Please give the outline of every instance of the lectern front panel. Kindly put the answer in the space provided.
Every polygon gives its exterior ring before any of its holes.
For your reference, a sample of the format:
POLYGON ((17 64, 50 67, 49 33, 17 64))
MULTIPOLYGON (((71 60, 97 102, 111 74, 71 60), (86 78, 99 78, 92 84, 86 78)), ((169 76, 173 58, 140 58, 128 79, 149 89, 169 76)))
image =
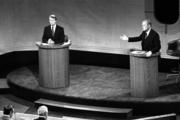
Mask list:
POLYGON ((69 51, 68 47, 64 47, 66 48, 59 48, 61 49, 56 48, 52 49, 39 48, 39 82, 40 86, 50 88, 54 88, 67 87, 69 84, 69 51))
POLYGON ((158 61, 158 56, 148 57, 141 57, 130 55, 130 72, 131 90, 131 95, 135 97, 154 97, 158 95, 158 61))

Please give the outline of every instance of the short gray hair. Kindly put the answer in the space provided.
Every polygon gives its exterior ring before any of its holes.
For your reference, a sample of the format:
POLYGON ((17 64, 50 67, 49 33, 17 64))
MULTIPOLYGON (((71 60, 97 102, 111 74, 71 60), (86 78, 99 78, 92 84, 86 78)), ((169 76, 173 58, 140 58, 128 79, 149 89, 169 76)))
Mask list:
POLYGON ((43 116, 47 116, 48 112, 48 108, 47 107, 43 105, 44 106, 40 106, 37 111, 38 113, 38 115, 43 116))

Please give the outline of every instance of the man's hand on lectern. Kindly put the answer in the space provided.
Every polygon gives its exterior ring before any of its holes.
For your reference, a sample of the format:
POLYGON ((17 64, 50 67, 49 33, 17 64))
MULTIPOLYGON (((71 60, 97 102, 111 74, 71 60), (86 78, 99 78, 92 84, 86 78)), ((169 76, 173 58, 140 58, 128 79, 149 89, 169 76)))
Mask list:
POLYGON ((147 52, 146 53, 146 57, 149 57, 153 54, 151 53, 153 52, 149 51, 147 52))
POLYGON ((54 41, 52 39, 48 39, 48 42, 46 43, 50 44, 54 44, 54 41))
POLYGON ((128 41, 130 39, 125 35, 121 35, 120 38, 121 40, 128 41))

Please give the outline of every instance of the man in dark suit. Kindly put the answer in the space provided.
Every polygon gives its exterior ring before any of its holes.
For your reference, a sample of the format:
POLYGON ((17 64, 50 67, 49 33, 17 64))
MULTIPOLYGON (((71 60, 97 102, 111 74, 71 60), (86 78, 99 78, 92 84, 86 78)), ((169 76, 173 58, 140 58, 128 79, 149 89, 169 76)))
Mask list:
POLYGON ((147 57, 151 56, 154 53, 159 52, 159 51, 161 47, 159 34, 154 30, 150 27, 152 27, 152 24, 150 20, 148 19, 146 19, 142 21, 142 30, 143 30, 141 34, 139 36, 135 37, 128 37, 125 35, 120 36, 120 39, 125 40, 127 40, 128 42, 132 42, 143 41, 141 42, 142 48, 142 50, 147 51, 146 54, 147 57))
POLYGON ((3 110, 3 114, 0 118, 0 120, 11 120, 15 119, 14 114, 14 107, 10 104, 6 106, 4 106, 3 110))
POLYGON ((60 26, 56 24, 57 18, 55 15, 50 15, 49 17, 49 21, 50 25, 46 26, 44 29, 43 38, 42 36, 42 41, 43 43, 54 44, 63 44, 65 40, 64 30, 63 27, 60 26))

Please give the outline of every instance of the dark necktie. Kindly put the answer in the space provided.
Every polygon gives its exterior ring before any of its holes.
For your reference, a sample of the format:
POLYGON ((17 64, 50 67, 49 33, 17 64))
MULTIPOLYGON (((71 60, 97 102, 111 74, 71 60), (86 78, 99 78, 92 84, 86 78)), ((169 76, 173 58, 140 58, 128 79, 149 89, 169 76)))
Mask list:
POLYGON ((145 39, 146 39, 148 35, 147 36, 147 32, 145 32, 145 39))
POLYGON ((51 26, 52 35, 54 36, 54 26, 51 26))

